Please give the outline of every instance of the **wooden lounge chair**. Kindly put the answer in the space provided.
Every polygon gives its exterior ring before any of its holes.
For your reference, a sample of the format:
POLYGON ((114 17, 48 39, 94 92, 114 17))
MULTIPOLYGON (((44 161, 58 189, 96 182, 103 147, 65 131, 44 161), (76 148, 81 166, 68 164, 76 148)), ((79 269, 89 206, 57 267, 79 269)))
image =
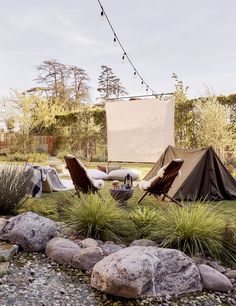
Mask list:
POLYGON ((181 159, 175 159, 177 160, 172 160, 166 168, 163 176, 161 177, 157 177, 145 191, 144 195, 139 199, 138 203, 140 203, 144 198, 147 194, 152 195, 159 196, 163 195, 163 200, 167 197, 175 203, 181 206, 181 204, 173 198, 168 195, 169 190, 171 187, 184 161, 181 159))
POLYGON ((93 184, 93 182, 88 175, 84 166, 76 157, 68 155, 69 156, 64 156, 65 161, 70 174, 77 193, 79 194, 80 192, 88 194, 89 193, 94 193, 98 192, 99 189, 93 184))

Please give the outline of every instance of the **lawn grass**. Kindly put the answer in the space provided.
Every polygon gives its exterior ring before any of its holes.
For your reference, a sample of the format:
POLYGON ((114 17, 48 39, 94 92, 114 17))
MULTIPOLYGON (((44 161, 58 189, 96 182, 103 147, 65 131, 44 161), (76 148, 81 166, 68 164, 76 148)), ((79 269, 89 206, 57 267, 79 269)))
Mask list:
MULTIPOLYGON (((30 210, 58 221, 60 218, 60 208, 65 200, 65 196, 71 192, 65 192, 43 193, 41 198, 32 198, 27 201, 19 211, 21 212, 30 210)), ((232 218, 236 220, 236 201, 229 201, 211 202, 207 204, 214 205, 215 209, 219 210, 223 213, 232 218)), ((152 163, 110 163, 111 166, 119 164, 123 168, 133 168, 141 171, 141 178, 145 177, 146 174, 150 171, 154 164, 152 163)), ((159 201, 153 196, 146 196, 139 206, 146 206, 144 207, 156 208, 160 206, 170 205, 169 201, 164 203, 159 201)), ((137 202, 139 198, 143 195, 143 191, 135 187, 133 195, 128 204, 127 210, 131 210, 137 207, 137 202)), ((111 186, 111 181, 106 181, 105 186, 101 191, 102 198, 111 197, 109 193, 109 189, 111 186)), ((102 164, 104 165, 107 163, 99 162, 84 163, 87 168, 96 168, 97 166, 102 164)), ((184 205, 193 205, 196 203, 193 201, 191 202, 185 202, 184 205)))

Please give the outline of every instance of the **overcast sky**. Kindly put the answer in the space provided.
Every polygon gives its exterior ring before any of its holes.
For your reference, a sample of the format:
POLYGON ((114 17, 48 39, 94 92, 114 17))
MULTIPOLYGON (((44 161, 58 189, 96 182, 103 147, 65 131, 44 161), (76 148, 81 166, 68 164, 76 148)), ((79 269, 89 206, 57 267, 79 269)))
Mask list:
MULTIPOLYGON (((205 90, 205 86, 212 88, 218 94, 230 94, 236 92, 236 0, 105 0, 101 1, 120 39, 123 43, 129 55, 147 83, 157 92, 171 92, 175 88, 171 76, 174 71, 189 87, 189 97, 200 96, 205 90)), ((133 77, 133 71, 127 63, 121 64, 122 51, 118 47, 114 47, 112 33, 107 23, 100 20, 100 9, 97 0, 0 0, 0 95, 6 95, 11 88, 25 90, 35 85, 34 79, 37 75, 35 66, 48 59, 56 59, 65 64, 76 65, 86 70, 90 78, 91 94, 93 101, 98 95, 96 88, 101 65, 109 65, 120 78, 130 95, 145 94, 145 88, 141 88, 139 81, 133 77)))

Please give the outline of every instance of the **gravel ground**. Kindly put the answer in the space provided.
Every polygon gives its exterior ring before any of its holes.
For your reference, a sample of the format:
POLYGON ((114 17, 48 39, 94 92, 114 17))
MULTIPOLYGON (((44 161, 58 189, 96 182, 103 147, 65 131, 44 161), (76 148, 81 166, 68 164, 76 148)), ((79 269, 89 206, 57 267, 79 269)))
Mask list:
POLYGON ((176 305, 201 306, 236 305, 236 294, 233 293, 229 295, 220 293, 204 293, 185 296, 175 299, 170 300, 157 298, 151 298, 136 300, 128 300, 112 297, 98 292, 92 289, 89 284, 89 275, 84 273, 77 269, 71 269, 63 267, 47 259, 45 255, 41 253, 34 253, 30 254, 22 252, 15 256, 11 262, 9 274, 0 278, 0 305, 13 306, 72 306, 82 305, 86 306, 101 305, 107 305, 120 306, 125 305, 129 306, 144 305, 155 305, 172 306, 176 305))

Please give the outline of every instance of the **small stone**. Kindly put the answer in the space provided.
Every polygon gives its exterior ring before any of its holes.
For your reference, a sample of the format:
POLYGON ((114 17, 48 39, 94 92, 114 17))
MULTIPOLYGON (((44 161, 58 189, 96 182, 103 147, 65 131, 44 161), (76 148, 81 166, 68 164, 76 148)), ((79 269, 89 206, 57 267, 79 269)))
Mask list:
POLYGON ((84 270, 88 270, 92 269, 95 264, 103 258, 103 252, 101 248, 97 247, 88 247, 84 249, 83 249, 80 251, 73 257, 72 264, 73 267, 78 268, 84 270))
POLYGON ((231 271, 226 271, 228 272, 224 273, 225 276, 231 279, 231 278, 235 279, 236 277, 236 270, 229 270, 231 271))
POLYGON ((1 262, 0 265, 0 277, 1 277, 9 272, 9 262, 1 262))
POLYGON ((0 243, 0 262, 9 261, 16 253, 17 255, 18 249, 18 245, 9 243, 0 243))
POLYGON ((135 240, 129 245, 132 246, 146 246, 144 247, 151 246, 157 246, 157 243, 154 241, 147 239, 137 239, 139 240, 135 240))
POLYGON ((230 281, 226 276, 209 266, 204 264, 200 265, 198 267, 201 277, 203 284, 206 290, 222 292, 228 292, 228 291, 233 289, 232 283, 230 281))
POLYGON ((89 238, 87 238, 79 242, 79 244, 82 248, 93 247, 98 247, 99 244, 98 243, 95 239, 89 238))

